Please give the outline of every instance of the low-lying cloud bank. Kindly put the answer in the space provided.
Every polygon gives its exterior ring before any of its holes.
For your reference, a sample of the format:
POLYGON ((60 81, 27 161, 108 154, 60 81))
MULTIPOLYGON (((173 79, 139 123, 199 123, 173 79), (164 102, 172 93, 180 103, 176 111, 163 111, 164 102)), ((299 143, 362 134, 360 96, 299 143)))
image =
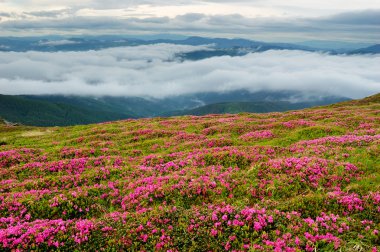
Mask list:
POLYGON ((307 92, 360 98, 380 91, 380 56, 374 55, 338 56, 297 51, 269 51, 261 53, 255 53, 239 57, 216 57, 198 61, 181 61, 175 57, 177 53, 208 49, 207 46, 187 46, 163 44, 144 46, 115 48, 97 51, 81 52, 56 52, 52 53, 38 52, 27 52, 23 53, 9 52, 0 53, 0 94, 50 94, 110 96, 132 96, 161 98, 170 96, 203 92, 225 92, 243 89, 251 91, 297 90, 307 92))

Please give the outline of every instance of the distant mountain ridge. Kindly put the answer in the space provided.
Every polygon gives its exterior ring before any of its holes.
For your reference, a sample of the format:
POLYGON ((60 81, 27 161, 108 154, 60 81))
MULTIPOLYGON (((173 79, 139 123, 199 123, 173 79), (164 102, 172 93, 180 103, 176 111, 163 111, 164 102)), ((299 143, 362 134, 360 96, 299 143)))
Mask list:
POLYGON ((199 115, 216 113, 220 114, 227 113, 254 112, 259 113, 291 110, 304 108, 321 105, 330 104, 349 99, 342 97, 303 97, 302 93, 288 91, 268 92, 260 92, 252 93, 242 90, 225 93, 204 93, 178 96, 161 99, 134 97, 90 97, 76 96, 48 95, 34 96, 30 95, 18 96, 0 95, 0 117, 8 121, 27 125, 44 126, 58 126, 84 124, 94 123, 132 118, 141 118, 163 116, 185 115, 190 114, 199 115))
POLYGON ((350 52, 350 54, 379 54, 380 52, 380 44, 378 44, 368 47, 360 49, 355 50, 350 52))
MULTIPOLYGON (((327 101, 319 102, 304 102, 294 103, 283 101, 258 101, 256 102, 228 102, 211 104, 203 106, 188 110, 174 111, 162 114, 164 116, 175 116, 190 115, 201 116, 211 114, 234 114, 246 112, 247 113, 261 113, 278 112, 282 112, 292 110, 297 110, 311 107, 316 106, 326 105, 331 104, 327 101)), ((340 99, 343 101, 345 99, 340 99)))
MULTIPOLYGON (((61 51, 78 51, 99 50, 108 48, 128 46, 148 45, 162 43, 166 43, 180 45, 191 45, 195 46, 202 45, 212 45, 216 52, 209 57, 225 55, 236 56, 253 52, 261 52, 269 50, 297 50, 313 52, 315 51, 334 54, 379 53, 378 45, 362 48, 354 48, 354 43, 350 50, 345 42, 341 44, 347 48, 344 50, 338 50, 336 43, 330 48, 312 47, 313 43, 274 43, 243 39, 213 38, 199 37, 195 36, 191 37, 174 39, 174 37, 162 38, 154 38, 154 35, 151 39, 137 38, 126 36, 109 35, 111 36, 85 36, 69 37, 57 36, 35 37, 0 37, 0 50, 5 52, 10 51, 22 52, 29 51, 44 51, 48 52, 61 51)), ((315 41, 314 44, 319 45, 315 41)))
POLYGON ((176 111, 169 112, 162 115, 165 116, 175 116, 190 115, 201 116, 211 114, 234 114, 243 112, 254 113, 279 112, 294 109, 298 106, 292 106, 292 104, 288 102, 274 102, 262 101, 260 102, 228 102, 211 104, 203 106, 188 110, 176 111))

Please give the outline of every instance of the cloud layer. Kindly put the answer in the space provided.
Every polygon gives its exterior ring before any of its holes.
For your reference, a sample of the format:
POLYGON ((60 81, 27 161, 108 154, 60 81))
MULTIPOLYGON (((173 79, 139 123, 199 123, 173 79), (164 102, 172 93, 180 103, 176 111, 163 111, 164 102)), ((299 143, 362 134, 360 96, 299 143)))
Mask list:
POLYGON ((86 33, 91 34, 127 34, 150 33, 171 33, 231 37, 243 37, 264 40, 280 41, 318 39, 325 39, 346 41, 362 41, 375 43, 380 41, 380 18, 380 10, 371 10, 348 12, 325 17, 312 18, 248 17, 239 14, 223 15, 208 15, 197 13, 189 13, 172 17, 163 16, 143 17, 132 17, 86 16, 75 14, 66 15, 68 10, 63 8, 61 16, 58 11, 48 12, 33 12, 34 16, 38 15, 44 18, 22 18, 0 22, 0 30, 27 34, 31 31, 43 34, 55 31, 61 34, 86 33), (55 15, 60 17, 51 17, 55 15))
POLYGON ((252 92, 266 90, 298 90, 308 92, 345 96, 353 98, 360 98, 380 91, 380 56, 347 56, 341 55, 337 56, 297 51, 269 51, 262 53, 255 53, 239 57, 216 57, 198 61, 181 61, 175 58, 175 54, 209 48, 205 46, 196 47, 165 44, 144 46, 115 48, 98 51, 82 52, 56 52, 52 53, 36 52, 27 52, 23 53, 7 52, 0 53, 0 89, 2 94, 45 94, 133 96, 161 98, 176 95, 203 92, 224 92, 242 89, 246 89, 252 92))
POLYGON ((54 34, 59 35, 82 34, 123 34, 136 35, 154 33, 168 33, 184 35, 193 35, 227 37, 241 37, 259 40, 289 42, 317 39, 322 40, 357 41, 373 43, 380 41, 380 2, 376 0, 346 0, 343 5, 341 0, 290 0, 286 1, 280 0, 189 0, 139 0, 115 1, 85 0, 81 1, 67 0, 50 1, 46 0, 20 0, 14 1, 0 0, 0 28, 3 36, 30 36, 54 34))

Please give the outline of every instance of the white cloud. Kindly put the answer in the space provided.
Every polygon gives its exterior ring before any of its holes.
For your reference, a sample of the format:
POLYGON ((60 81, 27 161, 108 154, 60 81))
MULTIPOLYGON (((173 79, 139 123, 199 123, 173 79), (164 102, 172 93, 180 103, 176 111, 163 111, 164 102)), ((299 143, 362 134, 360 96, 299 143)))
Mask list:
POLYGON ((342 11, 379 8, 380 5, 378 0, 346 0, 343 5, 341 0, 289 0, 285 1, 281 0, 185 0, 118 0, 110 0, 106 1, 102 0, 58 0, 54 1, 48 0, 15 0, 11 1, 0 1, 0 6, 2 10, 6 10, 10 9, 14 10, 21 9, 26 10, 37 9, 50 10, 60 8, 81 8, 102 10, 111 9, 137 8, 141 6, 148 11, 154 11, 162 6, 169 7, 165 12, 172 11, 175 16, 185 11, 191 13, 195 6, 206 6, 211 7, 211 11, 220 10, 219 14, 225 13, 226 9, 230 9, 237 13, 244 13, 246 9, 265 8, 272 12, 280 13, 287 12, 292 15, 302 15, 310 16, 331 14, 342 11))
POLYGON ((77 44, 80 42, 69 40, 54 40, 50 41, 40 41, 39 40, 38 45, 45 46, 57 46, 64 45, 77 44))
POLYGON ((354 98, 358 98, 375 93, 380 92, 380 56, 373 55, 369 56, 359 55, 355 56, 333 55, 295 51, 269 51, 262 53, 255 53, 240 57, 216 57, 198 61, 180 61, 175 59, 176 53, 193 51, 208 48, 204 46, 197 47, 162 44, 145 46, 116 48, 98 51, 82 52, 57 52, 53 53, 37 52, 26 52, 22 53, 8 52, 0 53, 0 89, 2 94, 52 94, 97 95, 156 97, 163 97, 200 92, 223 92, 242 89, 246 89, 251 91, 272 90, 298 90, 306 92, 339 95, 354 98))
POLYGON ((346 0, 343 5, 341 0, 248 0, 137 0, 110 0, 106 1, 102 0, 18 0, 10 1, 0 1, 0 26, 3 36, 58 34, 99 34, 103 33, 112 34, 159 33, 175 33, 196 35, 240 37, 269 40, 308 40, 313 39, 336 40, 360 40, 368 42, 379 42, 379 17, 380 4, 379 0, 346 0), (189 22, 177 17, 187 17, 191 13, 197 13, 203 15, 200 19, 189 22), (356 15, 362 13, 361 18, 356 15), (333 21, 329 17, 335 17, 333 21))

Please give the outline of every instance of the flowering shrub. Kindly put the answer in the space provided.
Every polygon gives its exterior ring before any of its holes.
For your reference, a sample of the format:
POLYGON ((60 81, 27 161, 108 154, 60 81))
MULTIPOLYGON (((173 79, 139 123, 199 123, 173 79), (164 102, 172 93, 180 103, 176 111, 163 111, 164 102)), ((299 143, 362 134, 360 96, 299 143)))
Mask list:
POLYGON ((378 251, 380 247, 380 189, 379 185, 380 149, 380 105, 354 105, 347 103, 342 105, 283 113, 230 115, 217 115, 129 120, 84 126, 52 129, 51 133, 37 138, 21 134, 30 128, 0 125, 0 138, 7 138, 6 144, 0 146, 0 251, 336 251, 378 251))
POLYGON ((275 137, 271 130, 265 130, 261 131, 257 131, 246 133, 239 138, 245 141, 255 140, 260 139, 267 139, 275 137))
POLYGON ((329 160, 312 157, 293 158, 278 159, 274 159, 262 164, 258 172, 257 176, 259 180, 259 184, 257 192, 261 192, 260 194, 266 193, 270 195, 276 194, 279 197, 298 195, 307 190, 315 190, 322 187, 328 189, 338 186, 343 186, 349 183, 353 179, 357 179, 359 174, 357 167, 349 163, 342 164, 329 160))

